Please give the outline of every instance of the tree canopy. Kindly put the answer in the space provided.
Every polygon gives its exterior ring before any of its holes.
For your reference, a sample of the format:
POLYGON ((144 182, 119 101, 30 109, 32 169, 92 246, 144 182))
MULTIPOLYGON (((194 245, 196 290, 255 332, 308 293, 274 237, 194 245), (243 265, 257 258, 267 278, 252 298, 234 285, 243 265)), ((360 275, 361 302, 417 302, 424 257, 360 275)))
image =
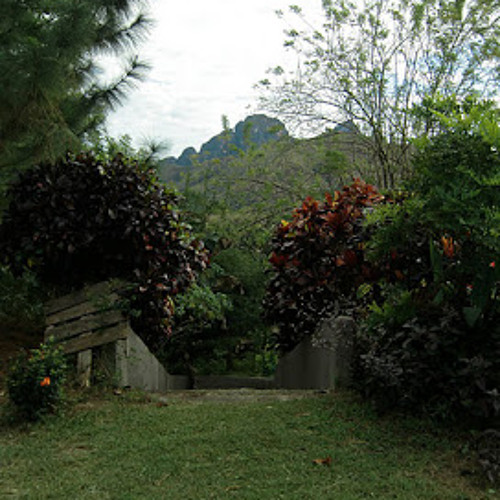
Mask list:
POLYGON ((386 0, 340 1, 323 0, 324 21, 320 27, 311 25, 296 5, 290 10, 302 20, 302 28, 288 30, 285 44, 299 54, 299 69, 289 74, 279 67, 272 70, 272 77, 261 82, 263 89, 263 107, 299 128, 321 127, 351 119, 365 135, 379 169, 379 186, 392 187, 399 177, 407 175, 409 167, 410 138, 427 129, 429 123, 412 113, 426 98, 454 96, 461 98, 474 92, 485 98, 493 98, 498 92, 500 44, 499 0, 458 0, 453 2, 438 0, 386 0))
POLYGON ((83 135, 103 121, 105 110, 120 102, 129 86, 142 75, 145 66, 132 51, 150 24, 143 11, 143 2, 139 0, 84 0, 77 2, 66 0, 3 0, 0 28, 0 174, 4 176, 36 161, 54 160, 70 148, 76 146, 83 135), (97 58, 102 55, 129 56, 129 62, 121 75, 112 82, 104 82, 97 58))

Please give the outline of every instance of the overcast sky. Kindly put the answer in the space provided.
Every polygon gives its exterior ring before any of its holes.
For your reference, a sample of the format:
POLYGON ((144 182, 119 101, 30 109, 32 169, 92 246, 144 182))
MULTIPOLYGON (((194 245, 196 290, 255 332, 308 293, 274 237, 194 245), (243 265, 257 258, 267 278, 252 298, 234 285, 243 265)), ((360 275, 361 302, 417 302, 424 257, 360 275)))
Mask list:
POLYGON ((256 110, 257 100, 253 86, 266 76, 266 70, 277 65, 287 66, 293 63, 293 57, 283 47, 285 23, 274 14, 279 9, 286 11, 290 3, 307 4, 307 8, 319 8, 321 0, 209 0, 150 0, 150 15, 155 22, 147 41, 140 46, 139 55, 153 66, 146 79, 132 92, 124 105, 108 117, 108 131, 113 137, 128 133, 132 137, 136 146, 144 139, 166 140, 171 146, 167 154, 178 156, 186 146, 192 146, 196 148, 222 130, 221 117, 226 114, 232 126, 256 110))

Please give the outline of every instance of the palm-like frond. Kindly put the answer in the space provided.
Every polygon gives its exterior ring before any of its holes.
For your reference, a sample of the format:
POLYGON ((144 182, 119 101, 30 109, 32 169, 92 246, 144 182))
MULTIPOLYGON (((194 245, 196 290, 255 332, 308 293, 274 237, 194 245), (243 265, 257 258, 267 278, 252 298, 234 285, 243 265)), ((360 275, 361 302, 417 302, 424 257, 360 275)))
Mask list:
POLYGON ((139 42, 143 41, 149 30, 152 24, 152 20, 143 13, 139 13, 130 23, 124 23, 119 19, 112 19, 102 25, 97 33, 95 46, 92 48, 96 52, 105 52, 118 53, 135 47, 139 42))

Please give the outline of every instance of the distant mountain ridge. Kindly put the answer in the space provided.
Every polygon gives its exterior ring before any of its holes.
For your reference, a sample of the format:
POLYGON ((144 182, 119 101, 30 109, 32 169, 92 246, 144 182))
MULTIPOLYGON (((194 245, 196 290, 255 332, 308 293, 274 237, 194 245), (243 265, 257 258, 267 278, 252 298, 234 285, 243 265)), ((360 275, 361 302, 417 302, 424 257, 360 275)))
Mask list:
MULTIPOLYGON (((350 121, 339 122, 333 129, 328 129, 315 138, 303 139, 294 138, 290 136, 284 124, 278 119, 269 117, 263 114, 256 114, 247 117, 242 121, 238 122, 234 129, 227 129, 213 137, 202 145, 199 152, 193 147, 186 148, 179 157, 167 157, 159 162, 158 175, 160 180, 167 183, 172 183, 181 189, 191 182, 197 183, 196 179, 203 172, 210 176, 214 176, 228 168, 227 164, 233 158, 252 149, 257 150, 274 143, 279 144, 286 149, 308 147, 316 149, 321 157, 318 161, 322 164, 334 162, 338 163, 344 161, 353 165, 360 160, 365 162, 368 155, 365 142, 361 133, 354 123, 350 121), (326 153, 319 153, 320 149, 325 149, 326 153)), ((313 157, 310 157, 311 171, 315 169, 313 157)))
POLYGON ((240 152, 246 152, 253 147, 259 147, 272 141, 275 141, 288 135, 285 125, 279 119, 271 118, 263 114, 257 114, 246 117, 245 120, 238 122, 234 129, 226 130, 215 136, 202 145, 198 153, 194 147, 187 147, 178 158, 170 157, 161 160, 161 166, 166 167, 170 166, 187 167, 193 166, 193 161, 196 156, 196 161, 201 162, 217 159, 221 159, 236 155, 240 152))

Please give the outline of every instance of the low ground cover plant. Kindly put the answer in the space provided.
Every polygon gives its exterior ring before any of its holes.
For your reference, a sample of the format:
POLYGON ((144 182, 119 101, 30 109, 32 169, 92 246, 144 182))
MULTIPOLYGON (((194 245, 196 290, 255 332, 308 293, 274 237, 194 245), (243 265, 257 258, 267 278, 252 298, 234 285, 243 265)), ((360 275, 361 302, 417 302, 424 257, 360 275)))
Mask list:
POLYGON ((57 347, 51 339, 38 348, 23 352, 13 360, 7 375, 7 386, 9 398, 19 416, 29 420, 36 420, 46 414, 56 412, 63 401, 63 388, 66 378, 66 360, 61 347, 57 347))
POLYGON ((132 392, 118 396, 110 392, 97 398, 85 399, 67 412, 63 420, 59 417, 26 427, 0 426, 1 492, 7 496, 44 497, 84 499, 94 496, 105 498, 120 496, 151 499, 204 498, 211 494, 214 498, 339 498, 347 500, 370 498, 469 500, 488 500, 496 497, 488 484, 483 483, 465 448, 466 441, 463 436, 415 419, 376 416, 368 405, 349 393, 324 394, 257 391, 238 391, 174 393, 160 398, 132 392))

